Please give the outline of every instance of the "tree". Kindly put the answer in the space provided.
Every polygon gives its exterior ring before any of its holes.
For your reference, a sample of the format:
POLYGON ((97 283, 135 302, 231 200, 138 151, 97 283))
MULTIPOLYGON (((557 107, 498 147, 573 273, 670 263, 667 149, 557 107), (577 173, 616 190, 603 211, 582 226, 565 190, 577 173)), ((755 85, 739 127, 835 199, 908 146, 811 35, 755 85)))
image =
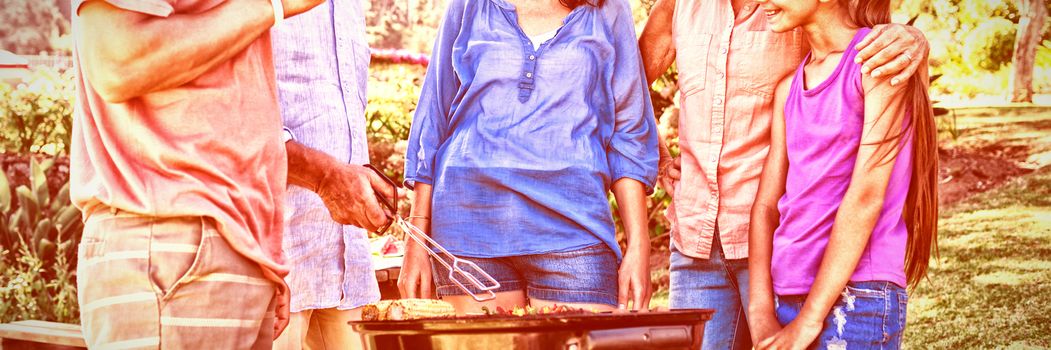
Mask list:
POLYGON ((70 33, 70 21, 60 9, 63 5, 67 9, 70 5, 69 1, 55 0, 42 1, 38 0, 6 0, 0 8, 0 48, 19 54, 34 55, 43 52, 62 51, 53 47, 53 42, 62 35, 70 33))
POLYGON ((1013 62, 1014 66, 1009 84, 1010 98, 1011 102, 1032 102, 1033 88, 1033 76, 1036 54, 1036 49, 1040 42, 1042 35, 1041 31, 1047 18, 1047 10, 1042 0, 1019 0, 1019 8, 1021 17, 1018 23, 1018 29, 1013 52, 1013 62))

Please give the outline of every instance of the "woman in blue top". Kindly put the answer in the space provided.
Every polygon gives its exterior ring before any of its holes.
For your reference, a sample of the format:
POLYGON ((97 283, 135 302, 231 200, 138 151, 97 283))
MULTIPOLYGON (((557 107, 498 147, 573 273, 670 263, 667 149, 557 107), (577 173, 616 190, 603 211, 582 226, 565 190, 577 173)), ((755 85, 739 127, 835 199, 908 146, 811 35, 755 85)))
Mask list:
POLYGON ((495 307, 566 305, 604 310, 632 305, 634 309, 647 308, 650 295, 648 260, 649 246, 645 200, 657 175, 658 137, 629 5, 626 0, 588 1, 452 0, 441 25, 411 129, 404 182, 416 192, 411 221, 456 255, 470 258, 501 283, 495 300, 478 304, 455 287, 444 267, 433 268, 425 250, 409 245, 399 282, 403 297, 431 297, 432 274, 439 296, 453 304, 460 313, 495 307), (617 243, 607 195, 611 188, 617 201, 628 241, 623 256, 617 243))

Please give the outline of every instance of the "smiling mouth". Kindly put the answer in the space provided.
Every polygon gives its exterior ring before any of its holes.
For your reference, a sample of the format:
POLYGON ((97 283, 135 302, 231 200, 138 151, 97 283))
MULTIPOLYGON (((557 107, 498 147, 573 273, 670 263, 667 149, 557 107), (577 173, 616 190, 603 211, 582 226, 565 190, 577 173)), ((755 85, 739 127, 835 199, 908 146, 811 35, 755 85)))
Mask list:
POLYGON ((772 9, 768 9, 766 10, 765 11, 765 15, 768 17, 772 17, 780 13, 781 12, 780 10, 772 9))

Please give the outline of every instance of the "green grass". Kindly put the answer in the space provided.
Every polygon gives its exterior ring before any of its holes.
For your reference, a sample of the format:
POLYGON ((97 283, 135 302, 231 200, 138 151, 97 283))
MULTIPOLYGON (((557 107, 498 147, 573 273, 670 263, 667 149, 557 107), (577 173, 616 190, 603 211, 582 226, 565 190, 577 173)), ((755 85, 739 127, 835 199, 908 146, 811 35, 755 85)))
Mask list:
MULTIPOLYGON (((907 329, 904 340, 904 349, 975 349, 998 348, 1029 349, 1051 347, 1051 166, 1012 180, 1000 188, 975 196, 942 211, 939 236, 940 260, 932 263, 929 278, 910 293, 907 329)), ((655 291, 650 305, 668 307, 668 291, 664 289, 655 291)))
MULTIPOLYGON (((1000 188, 975 196, 942 211, 939 235, 940 259, 932 264, 928 279, 910 293, 907 329, 904 340, 905 349, 978 349, 997 348, 1030 349, 1051 348, 1051 166, 1034 173, 1013 179, 1000 188)), ((654 292, 650 307, 668 307, 668 290, 662 289, 654 292)))
MULTIPOLYGON (((1012 179, 1000 187, 942 208, 939 227, 940 259, 932 264, 928 279, 910 293, 908 321, 904 342, 905 349, 982 349, 993 348, 1032 349, 1051 348, 1051 163, 1051 116, 1027 110, 1005 113, 961 116, 957 122, 962 135, 956 140, 940 134, 943 147, 968 151, 992 145, 1025 149, 1027 167, 1040 169, 1030 174, 1012 179)), ((655 291, 651 306, 667 306, 667 289, 655 291)))
POLYGON ((975 196, 942 212, 939 234, 941 258, 932 265, 928 280, 921 284, 910 296, 905 348, 1015 348, 1022 349, 1051 347, 1051 168, 1046 167, 1041 170, 1012 180, 1001 188, 975 196))

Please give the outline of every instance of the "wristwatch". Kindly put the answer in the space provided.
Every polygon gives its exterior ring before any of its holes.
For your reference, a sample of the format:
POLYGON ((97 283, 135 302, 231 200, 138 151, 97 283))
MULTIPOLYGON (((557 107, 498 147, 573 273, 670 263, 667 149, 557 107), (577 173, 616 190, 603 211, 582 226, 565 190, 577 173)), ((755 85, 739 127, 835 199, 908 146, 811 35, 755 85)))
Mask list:
POLYGON ((291 140, 295 140, 296 139, 292 133, 288 128, 283 128, 281 135, 282 143, 286 143, 291 140))

